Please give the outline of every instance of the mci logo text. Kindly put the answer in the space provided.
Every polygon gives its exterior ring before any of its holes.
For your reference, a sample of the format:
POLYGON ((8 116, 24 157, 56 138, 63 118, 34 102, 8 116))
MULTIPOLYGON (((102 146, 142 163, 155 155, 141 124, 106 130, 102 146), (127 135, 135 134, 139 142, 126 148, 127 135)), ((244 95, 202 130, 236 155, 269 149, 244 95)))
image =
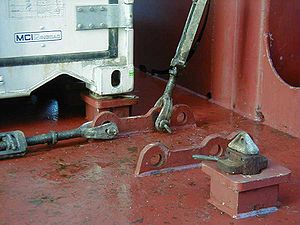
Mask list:
POLYGON ((17 43, 21 43, 38 42, 42 42, 57 41, 62 40, 62 31, 58 30, 56 31, 51 31, 33 32, 29 32, 15 33, 14 36, 14 42, 17 43))
POLYGON ((17 43, 21 43, 33 41, 33 34, 15 34, 15 42, 17 43))

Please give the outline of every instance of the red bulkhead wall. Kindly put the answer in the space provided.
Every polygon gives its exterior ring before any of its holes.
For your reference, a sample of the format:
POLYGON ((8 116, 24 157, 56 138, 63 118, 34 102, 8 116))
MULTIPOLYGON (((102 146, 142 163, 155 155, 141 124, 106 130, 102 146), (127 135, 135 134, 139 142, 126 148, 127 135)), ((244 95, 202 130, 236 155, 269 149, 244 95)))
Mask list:
MULTIPOLYGON (((269 0, 252 1, 246 0, 211 0, 208 21, 203 38, 195 55, 179 80, 180 84, 202 95, 212 96, 212 101, 252 119, 264 123, 294 136, 300 137, 300 60, 300 2, 296 0, 289 0, 289 4, 284 0, 273 1, 269 0)), ((169 0, 160 1, 154 0, 140 0, 135 2, 135 20, 136 44, 135 49, 136 57, 135 62, 136 66, 144 65, 149 69, 162 69, 167 68, 170 60, 174 55, 190 5, 192 1, 180 0, 175 1, 169 0)))

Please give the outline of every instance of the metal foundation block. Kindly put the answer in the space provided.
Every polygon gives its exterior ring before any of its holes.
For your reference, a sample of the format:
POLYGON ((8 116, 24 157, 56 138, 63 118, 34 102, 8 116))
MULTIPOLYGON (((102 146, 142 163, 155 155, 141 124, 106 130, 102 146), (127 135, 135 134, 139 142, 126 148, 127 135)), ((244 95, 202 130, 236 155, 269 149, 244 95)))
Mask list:
POLYGON ((233 175, 225 174, 218 170, 215 162, 206 162, 202 163, 202 171, 211 177, 210 186, 210 198, 208 201, 222 211, 228 214, 232 217, 238 219, 271 213, 277 211, 277 207, 279 206, 278 196, 279 192, 279 184, 281 183, 288 182, 291 173, 288 169, 270 161, 267 169, 263 170, 260 174, 254 175, 233 175))
POLYGON ((121 118, 130 116, 132 106, 138 103, 138 97, 133 95, 122 95, 117 97, 113 97, 107 96, 108 97, 95 98, 87 94, 83 93, 81 96, 86 105, 86 119, 88 120, 92 120, 100 113, 105 111, 109 111, 112 112, 121 118))

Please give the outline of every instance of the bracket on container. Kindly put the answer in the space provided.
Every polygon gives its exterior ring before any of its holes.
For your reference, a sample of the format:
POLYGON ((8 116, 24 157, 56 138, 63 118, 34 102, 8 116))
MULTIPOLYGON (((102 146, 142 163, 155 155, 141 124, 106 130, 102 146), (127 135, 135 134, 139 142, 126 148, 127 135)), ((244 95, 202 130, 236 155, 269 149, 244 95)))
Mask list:
POLYGON ((110 4, 106 5, 94 5, 76 6, 76 31, 91 30, 99 29, 118 28, 132 28, 133 26, 132 4, 110 4))

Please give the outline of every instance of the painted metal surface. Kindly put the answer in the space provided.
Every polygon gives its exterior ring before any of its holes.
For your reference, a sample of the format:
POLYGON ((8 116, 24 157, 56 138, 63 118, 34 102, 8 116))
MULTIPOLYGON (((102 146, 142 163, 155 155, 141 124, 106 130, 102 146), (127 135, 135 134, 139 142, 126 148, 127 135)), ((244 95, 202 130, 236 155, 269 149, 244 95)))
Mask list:
MULTIPOLYGON (((212 101, 251 119, 264 123, 296 137, 300 137, 300 93, 298 85, 299 71, 300 43, 299 12, 300 2, 296 0, 291 0, 287 6, 286 1, 282 0, 277 1, 265 0, 260 1, 234 0, 223 1, 211 0, 211 8, 206 29, 202 40, 194 57, 191 61, 186 71, 179 80, 180 84, 205 96, 212 97, 212 101)), ((136 38, 136 65, 145 64, 149 69, 156 68, 163 69, 168 67, 168 62, 175 50, 181 31, 178 27, 182 27, 188 12, 189 5, 185 0, 177 1, 175 5, 172 0, 165 0, 158 9, 155 1, 139 0, 135 6, 136 15, 135 24, 137 29, 136 38), (149 30, 153 35, 148 36, 149 30), (146 11, 148 16, 144 16, 146 11)))
MULTIPOLYGON (((68 142, 57 145, 50 151, 43 149, 23 158, 0 162, 0 205, 5 207, 0 212, 0 224, 8 225, 15 224, 102 224, 106 225, 119 224, 206 224, 210 225, 221 224, 262 225, 269 224, 280 225, 285 224, 298 225, 300 221, 299 215, 300 201, 295 197, 300 195, 299 183, 300 179, 300 157, 299 153, 300 143, 298 139, 264 125, 256 123, 223 108, 208 102, 194 93, 177 87, 174 93, 174 104, 185 103, 192 107, 200 131, 206 135, 224 130, 228 131, 242 129, 252 134, 255 141, 261 148, 261 153, 289 168, 293 173, 290 184, 282 184, 280 191, 280 199, 282 203, 280 210, 270 215, 236 221, 225 215, 205 201, 209 198, 209 179, 199 169, 165 174, 137 179, 133 175, 139 153, 146 144, 159 141, 173 140, 169 147, 180 148, 196 144, 200 134, 196 133, 194 129, 179 130, 170 135, 166 134, 138 135, 105 142, 91 142, 83 144, 81 140, 68 142)), ((0 128, 1 132, 18 128, 23 131, 29 136, 46 132, 50 129, 57 130, 62 130, 78 126, 84 122, 84 113, 81 108, 64 107, 59 101, 51 98, 47 99, 38 99, 35 103, 25 99, 18 99, 14 101, 0 101, 0 128), (22 116, 19 115, 22 108, 22 116)), ((145 114, 153 105, 165 86, 165 82, 139 74, 136 81, 138 88, 136 92, 143 104, 139 104, 134 107, 134 114, 145 114)))
POLYGON ((299 1, 295 0, 291 0, 288 5, 285 0, 279 0, 275 1, 270 1, 269 30, 270 32, 270 41, 269 45, 270 49, 270 56, 272 60, 274 67, 278 73, 281 78, 288 84, 295 87, 300 87, 300 69, 299 65, 300 61, 300 54, 299 56, 300 48, 300 29, 297 25, 300 21, 300 6, 299 1))
MULTIPOLYGON (((119 118, 116 114, 107 111, 101 113, 94 118, 93 123, 94 126, 98 126, 107 122, 112 122, 116 124, 118 128, 121 135, 137 134, 156 131, 155 126, 155 121, 161 109, 160 107, 153 107, 144 115, 135 116, 119 118)), ((190 108, 186 105, 178 105, 173 106, 173 112, 170 125, 171 125, 172 129, 177 130, 177 129, 182 130, 191 128, 196 127, 195 119, 193 113, 190 108)))
POLYGON ((140 177, 158 174, 195 168, 200 168, 201 164, 192 157, 193 155, 197 154, 212 155, 217 157, 223 155, 224 151, 229 143, 239 132, 237 131, 230 133, 222 132, 205 136, 201 130, 194 129, 194 132, 198 134, 197 141, 201 143, 198 145, 194 144, 190 146, 183 148, 179 148, 174 146, 173 149, 168 148, 166 145, 170 146, 173 140, 172 139, 165 143, 158 142, 149 144, 143 148, 143 149, 140 153, 137 163, 135 174, 136 176, 140 177))
MULTIPOLYGON (((144 147, 140 153, 135 171, 135 176, 139 177, 148 176, 171 172, 184 170, 201 167, 201 163, 197 162, 195 159, 203 161, 207 160, 212 161, 217 161, 217 166, 220 171, 224 173, 234 174, 253 175, 258 174, 268 166, 268 159, 265 157, 259 154, 259 149, 248 134, 243 131, 235 131, 231 133, 222 132, 208 135, 209 136, 199 135, 198 140, 201 141, 200 145, 195 145, 184 148, 168 148, 165 143, 159 142, 151 143, 144 147)), ((200 131, 195 130, 195 133, 201 133, 201 129, 200 131)))
POLYGON ((225 174, 218 170, 216 163, 208 162, 204 162, 202 168, 203 172, 210 176, 211 181, 209 202, 221 210, 225 212, 234 218, 242 218, 248 216, 254 216, 258 215, 254 211, 265 209, 265 215, 268 211, 271 212, 270 208, 279 206, 279 184, 288 182, 292 172, 288 169, 274 162, 270 162, 268 168, 264 170, 259 174, 253 175, 233 175, 225 174))
POLYGON ((104 111, 109 111, 114 113, 119 117, 129 117, 132 111, 132 106, 138 103, 139 98, 136 96, 130 95, 116 96, 112 97, 108 96, 104 97, 96 98, 86 93, 82 93, 81 96, 82 99, 85 103, 86 113, 86 117, 88 120, 92 120, 100 113, 104 111))

